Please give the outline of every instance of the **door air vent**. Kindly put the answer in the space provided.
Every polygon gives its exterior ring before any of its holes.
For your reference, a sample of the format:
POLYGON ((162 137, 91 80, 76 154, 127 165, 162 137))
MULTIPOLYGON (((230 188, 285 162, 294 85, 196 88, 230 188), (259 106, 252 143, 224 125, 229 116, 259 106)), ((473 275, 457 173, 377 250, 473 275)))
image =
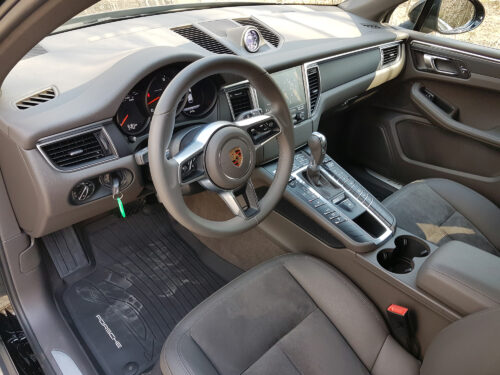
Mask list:
POLYGON ((21 110, 25 110, 43 103, 55 98, 56 96, 56 90, 52 87, 17 102, 16 107, 21 110))
POLYGON ((103 129, 94 129, 86 132, 64 138, 60 138, 56 140, 40 144, 40 149, 53 164, 60 169, 65 170, 95 163, 97 161, 114 155, 110 141, 103 129))
POLYGON ((320 83, 319 66, 313 66, 308 68, 307 69, 307 76, 309 95, 310 106, 310 110, 311 114, 315 111, 319 100, 320 92, 320 83))
POLYGON ((245 19, 236 19, 235 21, 244 26, 252 26, 258 29, 262 36, 267 42, 277 48, 280 42, 280 39, 278 35, 259 22, 251 18, 247 18, 245 19))
POLYGON ((191 25, 191 26, 173 29, 171 30, 189 40, 205 49, 213 53, 220 54, 230 54, 234 55, 234 53, 215 39, 209 35, 197 28, 191 25))
POLYGON ((242 113, 254 109, 250 88, 248 87, 244 87, 242 88, 238 88, 227 92, 227 95, 231 109, 234 119, 235 119, 242 113))
POLYGON ((398 45, 392 45, 390 46, 381 48, 382 60, 382 64, 383 66, 388 65, 394 62, 398 59, 399 55, 399 50, 400 46, 398 45))

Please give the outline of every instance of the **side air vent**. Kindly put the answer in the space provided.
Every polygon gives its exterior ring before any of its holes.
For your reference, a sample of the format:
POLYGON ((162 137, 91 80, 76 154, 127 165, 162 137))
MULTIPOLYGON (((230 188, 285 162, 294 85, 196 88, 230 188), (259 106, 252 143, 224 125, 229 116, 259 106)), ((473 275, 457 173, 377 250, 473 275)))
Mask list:
POLYGON ((176 33, 191 41, 205 49, 213 53, 220 54, 234 54, 234 53, 215 39, 210 36, 199 29, 193 26, 181 27, 183 28, 171 29, 176 33))
POLYGON ((62 170, 75 168, 94 163, 99 160, 114 155, 110 142, 103 129, 94 129, 87 132, 40 144, 40 149, 55 166, 62 170))
POLYGON ((250 90, 249 86, 228 91, 227 95, 232 112, 234 119, 235 119, 242 113, 253 109, 253 104, 250 90))
POLYGON ((383 66, 388 65, 396 61, 399 56, 399 45, 393 45, 391 46, 385 47, 381 49, 382 57, 382 64, 383 66))
POLYGON ((17 102, 16 107, 21 110, 25 110, 43 103, 55 98, 56 96, 56 92, 54 88, 49 88, 45 90, 17 102))
POLYGON ((312 66, 307 69, 307 77, 309 93, 310 109, 312 114, 315 110, 319 101, 320 91, 320 83, 319 66, 312 66))
POLYGON ((262 36, 267 42, 275 47, 278 47, 280 40, 279 36, 263 25, 255 20, 250 18, 246 18, 248 19, 239 19, 235 20, 235 21, 244 26, 252 26, 258 29, 262 36))

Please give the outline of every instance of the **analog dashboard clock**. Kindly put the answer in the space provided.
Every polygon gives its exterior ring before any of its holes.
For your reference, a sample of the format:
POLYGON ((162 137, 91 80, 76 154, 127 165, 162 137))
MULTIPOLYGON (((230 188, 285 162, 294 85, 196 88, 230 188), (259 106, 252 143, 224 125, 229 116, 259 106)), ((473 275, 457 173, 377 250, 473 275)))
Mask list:
POLYGON ((245 31, 243 35, 243 43, 246 50, 252 53, 254 53, 258 51, 260 47, 261 41, 261 37, 260 33, 256 28, 250 27, 245 30, 245 31))

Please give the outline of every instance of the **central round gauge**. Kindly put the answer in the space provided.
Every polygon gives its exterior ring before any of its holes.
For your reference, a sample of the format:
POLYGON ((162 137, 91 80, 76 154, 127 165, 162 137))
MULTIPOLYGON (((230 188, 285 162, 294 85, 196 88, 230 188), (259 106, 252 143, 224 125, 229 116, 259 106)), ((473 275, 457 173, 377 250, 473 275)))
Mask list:
POLYGON ((243 42, 245 47, 249 52, 253 53, 257 52, 260 46, 261 39, 260 34, 257 29, 253 28, 248 28, 245 32, 243 36, 243 42))
MULTIPOLYGON (((165 69, 154 76, 147 87, 145 100, 146 108, 150 115, 154 114, 155 109, 162 94, 168 85, 178 72, 176 69, 165 69)), ((187 98, 183 97, 177 109, 177 114, 179 114, 183 107, 186 99, 187 98)))

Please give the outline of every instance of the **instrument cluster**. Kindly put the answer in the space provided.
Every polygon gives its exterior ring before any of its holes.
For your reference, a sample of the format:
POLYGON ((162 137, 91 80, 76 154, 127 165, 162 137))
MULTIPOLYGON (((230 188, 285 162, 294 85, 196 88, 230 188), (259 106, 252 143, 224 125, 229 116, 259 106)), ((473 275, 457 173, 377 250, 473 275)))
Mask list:
MULTIPOLYGON (((148 130, 151 119, 160 98, 167 86, 184 66, 178 65, 174 65, 165 67, 149 75, 138 83, 124 98, 116 114, 115 119, 118 126, 123 133, 128 136, 136 136, 144 134, 148 130)), ((209 77, 199 82, 189 89, 180 102, 177 111, 178 118, 182 117, 186 120, 202 118, 212 111, 217 101, 217 87, 213 78, 209 77)))

